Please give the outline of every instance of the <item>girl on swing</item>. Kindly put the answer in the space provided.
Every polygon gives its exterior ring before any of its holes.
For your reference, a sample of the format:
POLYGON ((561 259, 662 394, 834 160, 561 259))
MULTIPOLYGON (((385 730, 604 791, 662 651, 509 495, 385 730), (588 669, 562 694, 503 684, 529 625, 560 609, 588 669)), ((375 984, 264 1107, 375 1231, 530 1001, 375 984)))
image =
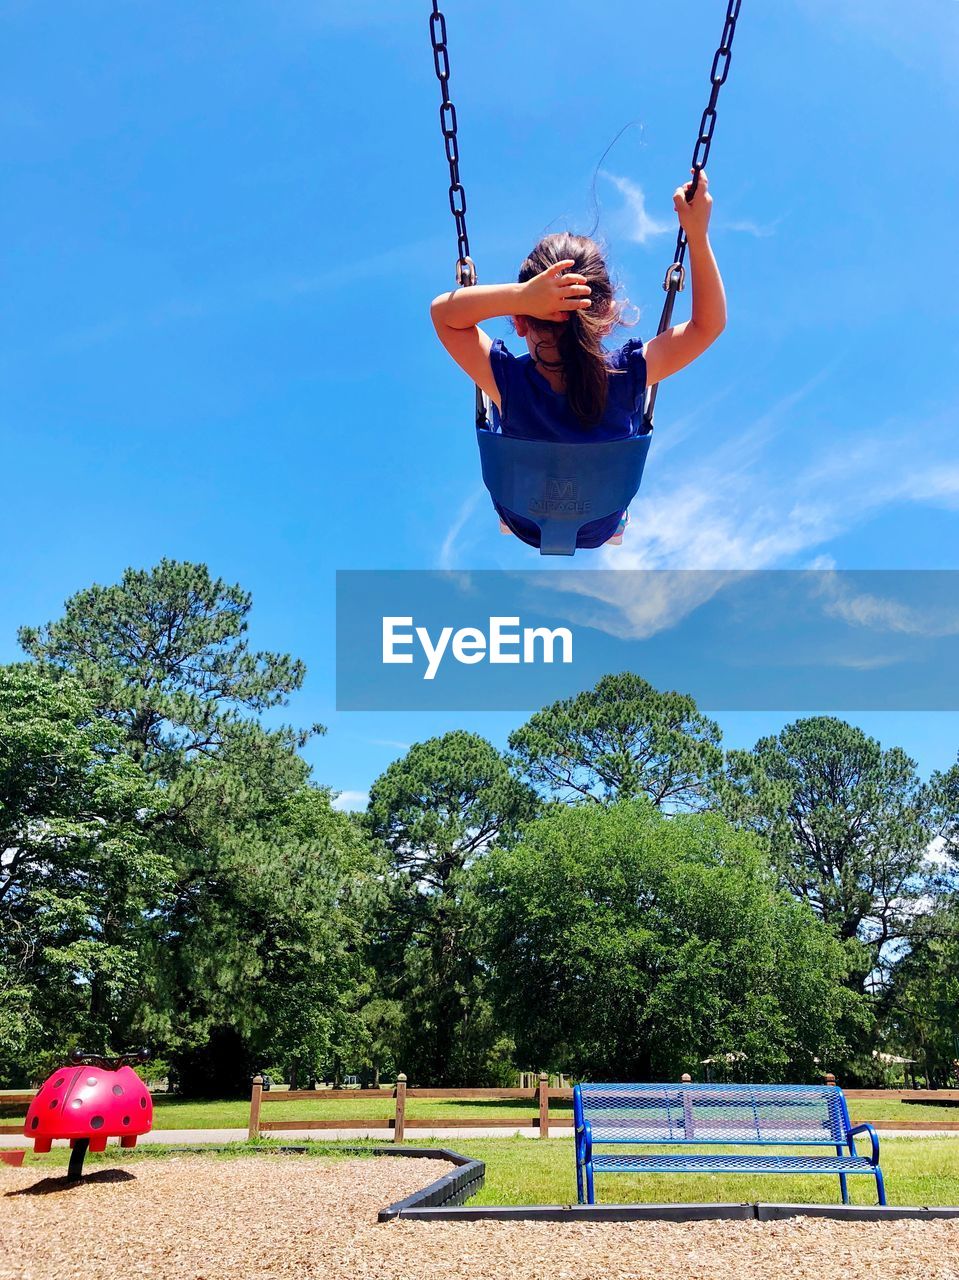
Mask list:
MULTIPOLYGON (((639 431, 646 390, 690 364, 716 340, 727 322, 724 288, 708 236, 712 200, 705 171, 701 173, 695 196, 687 201, 691 183, 676 189, 673 203, 687 238, 692 287, 691 317, 645 343, 633 338, 617 350, 607 351, 602 343, 621 321, 621 309, 599 246, 592 239, 563 232, 543 238, 520 268, 518 283, 460 288, 435 298, 430 314, 439 337, 451 357, 489 397, 495 407, 494 421, 503 433, 529 439, 566 442, 621 439, 639 431), (528 354, 516 357, 479 327, 482 322, 500 316, 512 317, 517 336, 526 340, 528 354)), ((620 543, 629 513, 620 511, 582 526, 576 545, 588 548, 620 543)), ((539 546, 539 530, 534 524, 498 507, 502 532, 514 534, 529 545, 539 546)))

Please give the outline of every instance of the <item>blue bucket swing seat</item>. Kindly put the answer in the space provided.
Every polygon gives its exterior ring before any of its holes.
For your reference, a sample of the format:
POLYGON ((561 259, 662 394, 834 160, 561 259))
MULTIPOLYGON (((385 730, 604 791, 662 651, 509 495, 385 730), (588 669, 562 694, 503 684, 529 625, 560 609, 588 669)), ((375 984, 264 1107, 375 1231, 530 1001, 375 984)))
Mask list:
POLYGON ((572 556, 576 550, 579 531, 586 523, 626 510, 639 489, 652 435, 648 433, 617 440, 575 443, 529 440, 501 434, 484 425, 476 428, 484 483, 497 506, 536 525, 540 531, 539 554, 572 556))

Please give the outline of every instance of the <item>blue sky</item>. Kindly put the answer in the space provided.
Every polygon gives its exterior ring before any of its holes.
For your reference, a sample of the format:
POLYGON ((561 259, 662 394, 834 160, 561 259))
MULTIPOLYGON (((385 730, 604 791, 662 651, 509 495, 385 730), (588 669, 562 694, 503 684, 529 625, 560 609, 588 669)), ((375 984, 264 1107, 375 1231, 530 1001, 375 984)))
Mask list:
MULTIPOLYGON (((237 1, 205 4, 0 2, 0 116, 4 161, 0 395, 3 560, 0 566, 0 661, 17 657, 16 625, 53 618, 73 590, 167 556, 200 560, 254 592, 253 642, 302 655, 311 673, 289 716, 324 720, 331 732, 312 749, 317 778, 357 797, 405 743, 463 722, 501 743, 519 716, 338 714, 333 709, 333 572, 338 568, 530 567, 529 552, 498 534, 480 487, 468 386, 432 338, 426 304, 450 283, 454 253, 424 4, 237 1)), ((719 345, 660 394, 656 438, 625 546, 590 559, 595 568, 959 567, 959 279, 953 229, 959 183, 950 159, 959 116, 959 5, 953 0, 780 0, 775 6, 745 0, 711 165, 716 250, 728 284, 731 323, 719 345)), ((596 180, 601 229, 626 296, 640 309, 639 334, 654 329, 671 245, 671 191, 685 176, 725 5, 719 0, 527 4, 446 4, 473 250, 482 280, 506 279, 545 229, 591 226, 593 173, 609 141, 630 123, 596 180)), ((884 741, 903 743, 927 769, 949 765, 959 744, 957 716, 859 716, 884 741)), ((748 745, 783 716, 722 716, 729 742, 748 745)))

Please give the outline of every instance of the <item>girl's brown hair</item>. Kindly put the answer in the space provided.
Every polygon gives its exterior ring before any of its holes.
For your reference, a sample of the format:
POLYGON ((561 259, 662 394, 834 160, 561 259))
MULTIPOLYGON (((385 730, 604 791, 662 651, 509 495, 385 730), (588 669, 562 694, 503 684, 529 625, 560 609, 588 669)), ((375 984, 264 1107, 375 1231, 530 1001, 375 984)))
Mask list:
POLYGON ((576 264, 568 270, 584 275, 591 290, 591 308, 571 311, 565 321, 557 322, 529 319, 536 332, 546 332, 554 340, 559 359, 551 363, 536 352, 536 358, 548 368, 561 368, 565 376, 567 398, 571 409, 584 427, 596 426, 602 417, 607 405, 609 369, 601 340, 619 320, 619 308, 601 249, 593 239, 569 233, 559 233, 543 237, 521 266, 518 279, 522 284, 560 261, 571 260, 576 264))

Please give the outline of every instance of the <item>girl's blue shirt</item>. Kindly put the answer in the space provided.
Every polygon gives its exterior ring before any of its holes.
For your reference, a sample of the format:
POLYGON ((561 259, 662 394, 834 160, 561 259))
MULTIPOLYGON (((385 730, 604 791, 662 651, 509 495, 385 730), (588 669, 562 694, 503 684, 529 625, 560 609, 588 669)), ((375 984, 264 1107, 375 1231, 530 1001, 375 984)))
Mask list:
MULTIPOLYGON (((563 442, 605 441, 625 438, 640 433, 647 383, 646 364, 641 339, 630 339, 620 349, 606 353, 610 368, 608 401, 603 417, 594 427, 584 427, 571 410, 565 393, 555 391, 538 371, 530 354, 515 357, 498 338, 490 349, 490 362, 502 405, 501 412, 493 405, 493 427, 503 433, 527 439, 563 442)), ((578 547, 598 547, 616 532, 624 513, 616 511, 581 528, 577 543, 578 547)), ((533 523, 497 507, 498 513, 514 534, 529 544, 538 546, 539 530, 533 523)))

